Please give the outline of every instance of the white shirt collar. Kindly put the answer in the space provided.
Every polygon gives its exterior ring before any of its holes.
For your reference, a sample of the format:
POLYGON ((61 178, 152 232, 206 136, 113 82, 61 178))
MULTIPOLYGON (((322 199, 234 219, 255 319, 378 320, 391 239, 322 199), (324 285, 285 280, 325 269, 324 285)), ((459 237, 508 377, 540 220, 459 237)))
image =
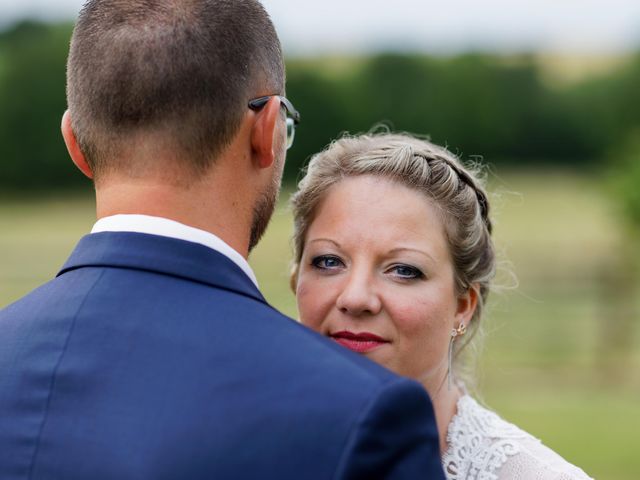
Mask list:
POLYGON ((135 214, 119 214, 99 219, 92 228, 91 233, 108 232, 133 232, 163 236, 187 241, 200 244, 215 250, 228 258, 241 268, 244 273, 251 279, 254 284, 258 287, 257 279, 252 269, 244 257, 217 236, 209 232, 182 224, 176 221, 160 217, 135 214))

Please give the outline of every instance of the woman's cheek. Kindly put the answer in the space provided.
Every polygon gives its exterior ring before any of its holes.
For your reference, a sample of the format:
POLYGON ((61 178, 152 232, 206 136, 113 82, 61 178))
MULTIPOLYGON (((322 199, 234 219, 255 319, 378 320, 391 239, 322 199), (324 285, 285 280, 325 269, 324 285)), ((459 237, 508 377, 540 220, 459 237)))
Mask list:
POLYGON ((391 317, 397 329, 411 334, 418 332, 426 328, 432 314, 429 303, 420 298, 409 297, 401 301, 396 298, 391 312, 391 317))
POLYGON ((297 285, 296 295, 301 322, 311 328, 318 329, 321 325, 325 314, 326 306, 326 301, 321 289, 314 288, 307 283, 303 278, 297 285))

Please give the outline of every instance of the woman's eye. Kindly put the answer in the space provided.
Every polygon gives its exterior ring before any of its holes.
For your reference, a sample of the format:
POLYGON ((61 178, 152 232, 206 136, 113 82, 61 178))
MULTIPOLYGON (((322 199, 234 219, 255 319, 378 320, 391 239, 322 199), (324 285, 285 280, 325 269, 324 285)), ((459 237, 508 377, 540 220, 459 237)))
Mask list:
POLYGON ((339 268, 344 265, 342 261, 337 257, 326 255, 322 255, 324 256, 319 256, 312 259, 312 265, 317 268, 321 269, 325 269, 327 270, 339 268))
POLYGON ((423 278, 424 274, 417 268, 407 265, 395 265, 390 269, 393 274, 404 279, 414 279, 423 278))

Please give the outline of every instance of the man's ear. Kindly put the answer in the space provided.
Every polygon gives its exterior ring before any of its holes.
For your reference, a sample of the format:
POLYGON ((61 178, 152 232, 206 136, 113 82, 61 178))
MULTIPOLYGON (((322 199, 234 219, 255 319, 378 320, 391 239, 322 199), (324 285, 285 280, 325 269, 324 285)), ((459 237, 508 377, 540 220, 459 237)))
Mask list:
POLYGON ((252 150, 255 160, 260 168, 269 168, 273 163, 275 158, 274 147, 274 135, 280 112, 280 100, 274 96, 258 111, 254 113, 256 117, 251 132, 251 142, 252 150))
POLYGON ((73 132, 71 124, 71 119, 69 110, 66 110, 62 118, 61 128, 64 141, 71 158, 73 162, 82 173, 89 178, 93 180, 93 173, 85 158, 84 154, 81 151, 74 132, 73 132))

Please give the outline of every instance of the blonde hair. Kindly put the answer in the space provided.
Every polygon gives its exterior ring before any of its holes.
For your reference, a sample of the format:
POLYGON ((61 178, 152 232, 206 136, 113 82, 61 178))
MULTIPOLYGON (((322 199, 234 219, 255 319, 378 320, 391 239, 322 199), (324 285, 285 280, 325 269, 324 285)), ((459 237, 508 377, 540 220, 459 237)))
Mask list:
MULTIPOLYGON (((491 236, 492 224, 489 215, 489 202, 479 172, 464 166, 457 157, 446 149, 410 135, 384 133, 355 136, 346 136, 335 141, 323 151, 313 157, 291 200, 294 215, 292 287, 295 283, 308 229, 313 221, 318 207, 329 188, 345 178, 366 175, 384 177, 423 193, 433 204, 441 215, 454 268, 456 294, 462 294, 471 289, 477 289, 479 300, 469 328, 476 330, 495 274, 495 250, 491 236)), ((468 341, 460 345, 456 341, 456 352, 465 346, 468 341)))

